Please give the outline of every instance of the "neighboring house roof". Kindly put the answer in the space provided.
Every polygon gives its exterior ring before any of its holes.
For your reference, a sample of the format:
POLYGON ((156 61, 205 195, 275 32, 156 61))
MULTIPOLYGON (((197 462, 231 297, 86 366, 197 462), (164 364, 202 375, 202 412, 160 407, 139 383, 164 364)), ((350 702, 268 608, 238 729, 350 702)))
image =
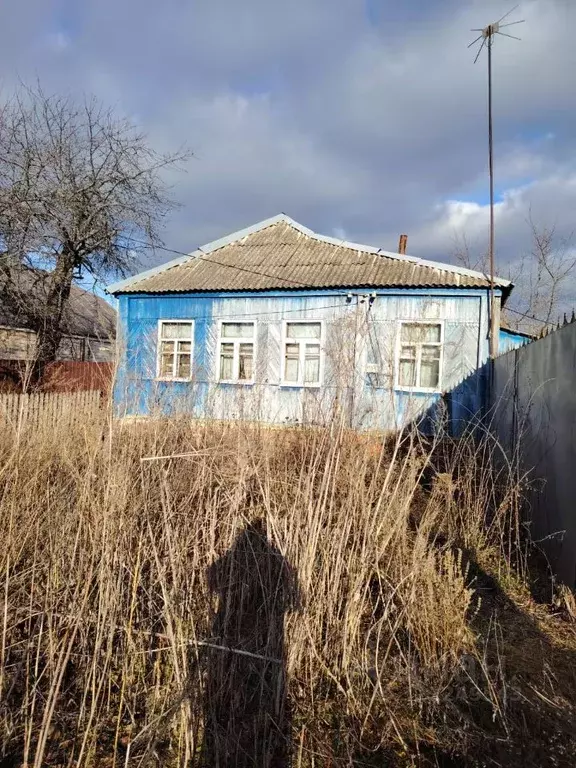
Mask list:
MULTIPOLYGON (((271 218, 202 247, 191 253, 107 287, 108 293, 153 293, 215 291, 248 291, 346 288, 388 288, 399 287, 422 288, 486 288, 491 284, 485 274, 452 265, 428 261, 316 234, 284 214, 271 218)), ((497 279, 495 284, 507 296, 513 286, 510 281, 497 279)))
MULTIPOLYGON (((117 311, 104 299, 73 284, 71 288, 70 297, 64 313, 63 328, 65 335, 74 336, 90 337, 101 340, 115 338, 117 311)), ((39 270, 23 269, 18 276, 18 290, 30 300, 42 302, 45 288, 45 279, 46 273, 39 270)), ((28 329, 25 313, 10 312, 4 301, 0 301, 0 325, 13 328, 28 329)), ((0 277, 0 298, 2 294, 2 282, 0 277)))
POLYGON ((115 338, 116 332, 117 312, 107 301, 93 292, 85 290, 76 285, 72 285, 71 293, 66 315, 65 316, 67 332, 71 335, 87 336, 102 339, 115 338))

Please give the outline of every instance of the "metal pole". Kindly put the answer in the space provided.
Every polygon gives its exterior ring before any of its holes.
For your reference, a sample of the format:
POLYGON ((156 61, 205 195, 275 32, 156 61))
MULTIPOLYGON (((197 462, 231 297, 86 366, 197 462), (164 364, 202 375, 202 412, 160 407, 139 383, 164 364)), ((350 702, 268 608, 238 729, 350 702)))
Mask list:
POLYGON ((495 237, 494 214, 494 179, 493 156, 493 129, 492 106, 492 53, 493 31, 490 27, 488 30, 488 96, 489 162, 490 190, 490 224, 489 247, 490 282, 490 320, 489 351, 491 359, 496 356, 497 348, 496 310, 495 297, 494 272, 494 241, 495 237))

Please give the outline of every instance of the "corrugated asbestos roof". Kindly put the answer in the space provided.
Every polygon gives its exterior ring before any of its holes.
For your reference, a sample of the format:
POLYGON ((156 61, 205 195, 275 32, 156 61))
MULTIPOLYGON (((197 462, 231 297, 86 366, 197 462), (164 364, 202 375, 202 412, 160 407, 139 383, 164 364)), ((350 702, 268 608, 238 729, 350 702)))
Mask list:
MULTIPOLYGON (((206 246, 189 255, 110 286, 109 293, 163 293, 209 291, 257 291, 285 289, 373 288, 416 287, 489 288, 489 279, 483 274, 449 265, 426 261, 317 235, 286 216, 281 215, 206 246)), ((511 287, 510 281, 498 280, 496 284, 507 292, 511 287)))

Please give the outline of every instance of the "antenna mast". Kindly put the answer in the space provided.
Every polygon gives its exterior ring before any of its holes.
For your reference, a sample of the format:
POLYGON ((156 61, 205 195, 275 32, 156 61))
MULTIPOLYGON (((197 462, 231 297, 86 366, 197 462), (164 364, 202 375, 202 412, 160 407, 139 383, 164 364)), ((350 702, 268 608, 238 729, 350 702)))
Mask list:
POLYGON ((521 39, 501 31, 503 28, 518 24, 524 23, 524 20, 502 23, 519 6, 515 6, 498 21, 483 28, 472 29, 472 31, 482 33, 467 47, 471 47, 481 40, 482 41, 474 62, 477 62, 485 46, 488 50, 488 133, 489 167, 490 207, 489 242, 490 295, 490 314, 489 353, 491 358, 496 357, 497 351, 498 328, 496 321, 495 286, 495 233, 494 210, 494 178, 493 143, 492 81, 492 48, 494 39, 497 34, 519 40, 521 39))

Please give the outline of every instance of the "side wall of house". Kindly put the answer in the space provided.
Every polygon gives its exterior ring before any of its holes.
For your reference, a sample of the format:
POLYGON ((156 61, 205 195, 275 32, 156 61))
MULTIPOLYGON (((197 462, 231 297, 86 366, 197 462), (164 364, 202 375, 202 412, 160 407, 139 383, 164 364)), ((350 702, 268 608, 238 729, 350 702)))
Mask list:
POLYGON ((24 329, 4 327, 0 327, 0 360, 21 361, 30 360, 33 358, 36 345, 36 336, 34 332, 24 329))
POLYGON ((499 338, 499 354, 503 354, 508 351, 521 347, 530 342, 531 338, 523 334, 507 329, 500 329, 499 338))
MULTIPOLYGON (((375 295, 354 290, 348 298, 345 292, 275 292, 250 294, 123 295, 119 297, 120 331, 118 342, 119 368, 114 395, 118 415, 144 415, 156 412, 187 411, 200 418, 260 420, 271 423, 324 423, 339 412, 350 425, 364 429, 393 429, 432 409, 440 394, 399 391, 395 386, 397 343, 401 321, 438 321, 443 327, 442 391, 452 389, 484 362, 488 355, 488 304, 486 291, 430 290, 379 290, 375 295), (324 375, 321 387, 286 386, 281 384, 282 337, 283 321, 319 320, 323 322, 324 375), (256 322, 255 384, 247 385, 217 383, 219 321, 256 322), (187 382, 157 380, 157 341, 159 320, 194 320, 192 380, 187 382)), ((479 391, 465 393, 465 409, 479 410, 479 391)))
MULTIPOLYGON (((58 348, 57 361, 66 361, 114 362, 115 344, 113 340, 101 340, 89 337, 73 336, 64 336, 58 348)), ((21 361, 33 361, 36 350, 36 334, 33 330, 3 327, 0 326, 0 360, 21 361)))

